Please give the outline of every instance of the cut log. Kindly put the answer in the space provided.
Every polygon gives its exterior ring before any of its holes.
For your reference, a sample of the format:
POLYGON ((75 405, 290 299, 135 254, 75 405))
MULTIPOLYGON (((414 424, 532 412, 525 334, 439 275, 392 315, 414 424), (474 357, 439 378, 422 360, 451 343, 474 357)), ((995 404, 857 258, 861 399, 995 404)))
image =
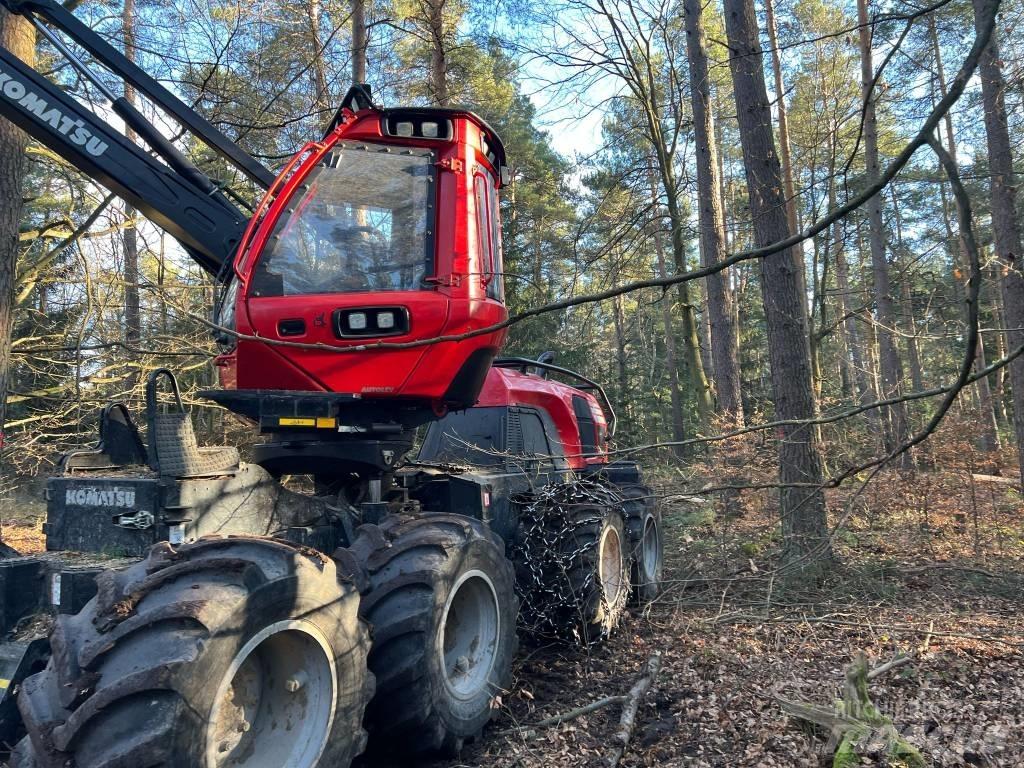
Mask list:
POLYGON ((972 473, 972 477, 975 482, 987 483, 1003 485, 1014 487, 1020 486, 1021 482, 1020 478, 1016 476, 1000 476, 984 474, 972 473))
POLYGON ((648 660, 644 673, 635 683, 626 697, 626 702, 621 715, 619 728, 612 738, 612 747, 607 757, 607 768, 617 768, 631 739, 635 726, 636 715, 643 700, 658 674, 661 663, 661 651, 656 651, 648 660))

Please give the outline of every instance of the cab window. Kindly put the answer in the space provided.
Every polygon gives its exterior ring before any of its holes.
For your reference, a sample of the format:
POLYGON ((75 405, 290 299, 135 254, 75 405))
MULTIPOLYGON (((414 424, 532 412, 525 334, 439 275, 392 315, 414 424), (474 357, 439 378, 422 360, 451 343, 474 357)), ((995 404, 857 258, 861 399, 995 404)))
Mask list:
POLYGON ((494 181, 488 172, 474 176, 474 189, 477 217, 478 244, 480 255, 482 276, 487 284, 487 297, 503 302, 501 235, 498 214, 498 200, 494 181))
POLYGON ((434 211, 433 156, 429 153, 397 154, 382 146, 366 145, 360 148, 340 147, 306 178, 303 194, 290 205, 277 224, 269 246, 258 261, 252 288, 253 296, 285 296, 368 291, 401 291, 418 289, 433 270, 433 244, 429 234, 434 211))
POLYGON ((488 296, 498 301, 504 302, 503 281, 503 262, 502 239, 499 215, 500 211, 496 187, 493 179, 488 174, 487 181, 489 200, 490 222, 492 246, 492 278, 488 285, 488 296))
POLYGON ((577 422, 581 446, 581 452, 585 454, 593 454, 598 452, 598 440, 596 423, 588 401, 583 397, 574 394, 572 400, 574 413, 577 422))
POLYGON ((474 179, 474 188, 479 259, 479 267, 482 280, 489 280, 493 270, 493 262, 491 240, 491 230, 489 222, 488 199, 484 175, 477 174, 474 179))

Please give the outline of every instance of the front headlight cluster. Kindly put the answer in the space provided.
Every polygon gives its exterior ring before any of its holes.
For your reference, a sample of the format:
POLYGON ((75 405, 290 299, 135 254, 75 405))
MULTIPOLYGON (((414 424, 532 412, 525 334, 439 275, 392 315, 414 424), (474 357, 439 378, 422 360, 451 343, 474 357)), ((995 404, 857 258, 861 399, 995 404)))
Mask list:
POLYGON ((340 337, 353 336, 394 335, 407 332, 409 325, 407 311, 403 308, 372 308, 374 309, 340 310, 336 313, 336 328, 340 337))

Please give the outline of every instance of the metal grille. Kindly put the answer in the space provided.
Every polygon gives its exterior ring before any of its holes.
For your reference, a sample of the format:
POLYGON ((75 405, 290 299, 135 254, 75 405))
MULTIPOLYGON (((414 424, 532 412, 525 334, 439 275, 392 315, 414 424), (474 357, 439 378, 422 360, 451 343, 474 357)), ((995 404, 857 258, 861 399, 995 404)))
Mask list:
POLYGON ((510 455, 519 456, 523 454, 525 449, 520 412, 514 408, 509 408, 506 417, 506 437, 505 452, 510 455))

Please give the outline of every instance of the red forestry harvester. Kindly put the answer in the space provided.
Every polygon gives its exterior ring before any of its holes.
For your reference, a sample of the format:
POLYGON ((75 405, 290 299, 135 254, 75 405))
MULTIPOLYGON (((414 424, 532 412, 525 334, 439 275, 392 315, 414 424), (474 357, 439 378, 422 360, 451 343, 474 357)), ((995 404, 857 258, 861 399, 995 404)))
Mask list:
POLYGON ((497 192, 507 172, 502 140, 481 118, 464 109, 380 108, 363 85, 352 88, 323 138, 309 143, 276 177, 53 0, 0 0, 10 12, 24 15, 110 102, 110 108, 146 145, 137 145, 8 52, 0 50, 0 113, 164 228, 223 286, 216 319, 222 389, 203 395, 252 422, 264 437, 248 463, 234 447, 199 447, 170 370, 153 371, 147 383, 145 442, 125 405, 113 403, 101 412, 99 445, 64 456, 61 475, 48 480, 47 555, 0 561, 0 620, 5 631, 47 611, 57 616, 50 636, 32 640, 23 631, 0 647, 0 726, 27 732, 11 756, 14 766, 345 767, 365 749, 452 753, 481 732, 510 673, 518 629, 597 641, 616 625, 629 598, 650 599, 658 592, 662 560, 660 519, 636 464, 607 460, 615 417, 601 387, 552 361, 497 358, 506 332, 491 329, 505 318, 497 192), (267 192, 249 217, 130 104, 110 91, 64 42, 68 37, 267 192), (104 571, 81 553, 115 553, 126 560, 104 571), (308 476, 308 493, 294 492, 281 479, 308 476))

